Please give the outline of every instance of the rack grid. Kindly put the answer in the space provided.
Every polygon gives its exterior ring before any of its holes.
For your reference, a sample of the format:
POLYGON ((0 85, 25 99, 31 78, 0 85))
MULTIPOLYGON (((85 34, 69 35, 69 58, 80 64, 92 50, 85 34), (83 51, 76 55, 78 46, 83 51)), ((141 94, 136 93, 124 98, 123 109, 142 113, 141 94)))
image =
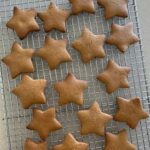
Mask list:
MULTIPOLYGON (((104 48, 107 56, 103 59, 96 59, 87 64, 83 64, 81 60, 78 52, 74 50, 71 46, 72 41, 80 36, 83 26, 87 26, 94 34, 101 34, 110 35, 111 27, 111 23, 117 23, 123 25, 128 22, 132 21, 134 25, 134 31, 140 38, 139 24, 136 4, 136 0, 129 0, 128 6, 129 12, 129 17, 124 19, 124 18, 115 17, 109 20, 105 20, 103 8, 97 5, 96 0, 94 0, 96 9, 96 13, 94 14, 82 13, 76 16, 71 16, 67 23, 67 33, 62 33, 58 31, 53 31, 47 34, 53 38, 60 39, 64 38, 68 40, 68 44, 67 48, 74 61, 62 64, 54 71, 49 70, 47 63, 40 58, 36 57, 33 60, 36 71, 32 74, 29 75, 35 79, 43 78, 48 80, 48 86, 46 90, 47 103, 43 105, 35 105, 32 107, 37 107, 43 110, 49 107, 55 107, 57 111, 57 117, 63 126, 62 129, 50 134, 47 140, 50 149, 55 145, 62 142, 65 133, 71 132, 79 140, 89 143, 89 150, 103 150, 105 141, 103 137, 98 136, 91 134, 84 136, 80 136, 80 126, 79 121, 76 116, 76 112, 79 110, 88 108, 93 101, 98 101, 103 112, 113 115, 116 110, 116 97, 119 96, 126 98, 130 98, 138 95, 142 100, 143 107, 148 113, 150 110, 149 91, 145 71, 143 57, 143 53, 141 41, 129 47, 128 51, 124 54, 119 52, 116 47, 105 44, 104 48), (88 80, 88 88, 84 94, 84 106, 78 106, 74 104, 70 104, 60 107, 58 104, 58 96, 52 85, 60 80, 64 79, 68 72, 73 72, 78 79, 88 80), (114 59, 120 66, 130 66, 132 69, 129 76, 130 89, 120 89, 112 94, 107 94, 104 85, 96 80, 96 76, 104 70, 109 59, 114 59)), ((38 141, 40 139, 37 133, 26 129, 26 125, 30 122, 32 115, 32 109, 24 110, 21 106, 19 100, 10 91, 21 81, 21 75, 15 79, 11 79, 8 68, 2 63, 0 63, 0 96, 1 100, 0 103, 1 107, 0 116, 1 123, 0 124, 0 143, 2 150, 21 150, 25 140, 28 137, 38 141)), ((10 53, 10 49, 14 41, 18 42, 25 48, 29 47, 37 50, 43 46, 45 34, 42 23, 37 17, 37 21, 40 27, 40 32, 31 34, 25 39, 21 41, 12 30, 6 28, 6 23, 12 15, 13 7, 17 6, 24 9, 29 8, 34 8, 38 11, 46 10, 51 0, 0 0, 0 58, 1 58, 10 53)), ((150 119, 141 121, 135 130, 130 129, 123 123, 118 123, 114 121, 110 122, 105 129, 110 132, 115 133, 124 128, 128 131, 129 140, 136 145, 138 150, 150 150, 150 119)), ((72 7, 67 0, 53 0, 60 8, 69 9, 72 7)))

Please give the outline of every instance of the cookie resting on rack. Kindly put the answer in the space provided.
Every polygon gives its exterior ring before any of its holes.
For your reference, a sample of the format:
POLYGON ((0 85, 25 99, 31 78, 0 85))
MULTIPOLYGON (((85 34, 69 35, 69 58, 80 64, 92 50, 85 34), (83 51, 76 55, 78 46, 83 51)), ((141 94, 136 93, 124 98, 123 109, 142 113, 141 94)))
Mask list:
POLYGON ((34 68, 31 58, 32 60, 32 58, 34 54, 34 50, 32 49, 23 49, 20 44, 19 44, 16 42, 14 42, 12 47, 11 49, 11 53, 4 57, 2 60, 9 68, 10 69, 11 77, 14 78, 20 74, 23 73, 30 73, 34 72, 34 68))
POLYGON ((84 27, 80 38, 75 40, 72 44, 73 48, 80 52, 82 60, 85 63, 87 63, 91 60, 95 58, 101 58, 105 57, 105 52, 103 47, 105 40, 105 35, 95 35, 86 27, 84 27))
POLYGON ((76 78, 72 73, 68 73, 67 78, 66 76, 65 80, 57 82, 54 86, 55 90, 59 93, 59 105, 63 105, 69 103, 74 103, 78 105, 82 105, 83 103, 83 93, 85 89, 86 89, 88 85, 87 86, 87 81, 81 80, 76 79, 76 78))
POLYGON ((64 10, 61 9, 57 7, 54 3, 50 3, 50 4, 47 10, 43 12, 40 12, 39 11, 38 16, 44 23, 44 28, 45 32, 48 32, 54 29, 56 29, 62 32, 65 32, 66 30, 66 26, 65 24, 67 20, 70 15, 70 11, 64 10))
POLYGON ((78 117, 80 121, 81 125, 81 129, 80 131, 82 135, 90 134, 94 133, 98 135, 104 136, 105 134, 105 127, 106 123, 110 121, 111 119, 112 121, 112 116, 108 114, 102 112, 100 108, 98 103, 96 102, 95 102, 88 108, 90 109, 78 111, 77 114, 78 117))
POLYGON ((101 73, 101 74, 97 76, 97 79, 102 82, 106 85, 106 90, 109 94, 115 91, 119 88, 129 88, 129 83, 127 79, 128 75, 130 71, 130 67, 122 67, 117 64, 112 60, 109 60, 105 71, 101 73))
POLYGON ((138 123, 141 119, 145 119, 149 117, 149 114, 143 110, 141 102, 140 99, 141 98, 135 97, 128 100, 121 97, 118 97, 117 100, 118 109, 114 117, 114 120, 117 121, 122 122, 126 122, 129 126, 129 127, 133 129, 136 128, 136 127, 138 123))
POLYGON ((39 79, 35 80, 28 76, 29 75, 24 75, 20 84, 12 90, 12 93, 19 97, 22 104, 23 108, 27 109, 28 108, 32 105, 35 104, 45 104, 46 102, 46 98, 44 94, 44 90, 47 84, 47 81, 44 79, 39 79))
POLYGON ((45 42, 43 47, 37 52, 37 55, 43 59, 48 63, 50 69, 52 70, 56 69, 59 64, 63 62, 73 61, 72 60, 72 59, 68 52, 67 51, 66 47, 67 45, 67 40, 56 40, 50 37, 45 36, 47 37, 45 37, 45 42))
POLYGON ((127 23, 127 24, 123 26, 116 24, 112 24, 112 34, 106 39, 106 43, 113 45, 115 45, 120 51, 124 53, 125 52, 126 52, 129 46, 130 45, 135 43, 139 41, 139 39, 137 35, 133 32, 133 24, 134 23, 131 22, 127 23))
POLYGON ((48 145, 46 141, 38 142, 34 142, 32 139, 28 138, 27 138, 24 145, 24 149, 22 150, 48 150, 48 145))
POLYGON ((102 6, 103 8, 104 6, 104 11, 106 12, 104 12, 106 20, 107 19, 109 19, 115 16, 122 17, 128 17, 128 0, 97 0, 98 4, 102 6))
POLYGON ((72 14, 76 15, 77 14, 82 13, 80 12, 94 13, 95 13, 95 8, 93 0, 69 0, 72 5, 72 14))
POLYGON ((41 139, 45 140, 48 136, 50 132, 58 130, 62 128, 62 126, 56 118, 55 108, 50 108, 44 111, 37 109, 33 109, 33 117, 31 121, 27 126, 27 129, 33 130, 37 131, 39 135, 41 138, 41 139))
POLYGON ((65 141, 61 144, 54 146, 53 150, 88 150, 88 144, 86 143, 81 142, 77 141, 71 133, 70 133, 66 135, 65 134, 64 140, 65 141))
POLYGON ((127 132, 126 130, 121 130, 117 135, 107 132, 106 135, 106 142, 104 150, 136 150, 136 146, 128 141, 127 132))
POLYGON ((20 39, 24 39, 27 36, 29 32, 38 31, 40 30, 38 25, 35 19, 35 18, 37 15, 36 11, 33 9, 29 9, 23 10, 15 6, 13 11, 13 15, 9 21, 7 22, 6 26, 11 29, 14 30, 15 30, 16 34, 18 35, 20 39))

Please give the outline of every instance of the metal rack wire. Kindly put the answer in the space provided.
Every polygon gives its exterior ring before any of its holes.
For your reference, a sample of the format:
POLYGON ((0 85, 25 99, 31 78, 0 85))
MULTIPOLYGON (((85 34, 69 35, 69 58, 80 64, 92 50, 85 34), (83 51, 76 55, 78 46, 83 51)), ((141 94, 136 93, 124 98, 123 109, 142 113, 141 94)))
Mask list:
MULTIPOLYGON (((102 150, 104 146, 104 138, 94 135, 81 136, 79 131, 80 127, 79 122, 75 114, 78 110, 87 108, 94 100, 98 101, 103 111, 109 114, 114 114, 116 109, 115 100, 116 96, 121 96, 125 98, 129 98, 133 96, 137 96, 141 97, 144 109, 148 112, 150 111, 149 105, 150 106, 148 86, 146 82, 146 76, 144 67, 141 41, 134 45, 130 46, 129 50, 125 54, 121 54, 114 46, 105 45, 106 58, 102 59, 96 59, 85 65, 81 61, 79 53, 72 48, 71 45, 72 41, 80 36, 83 26, 86 25, 90 30, 96 34, 103 34, 110 35, 111 27, 112 22, 121 24, 122 25, 130 21, 134 22, 134 32, 140 37, 137 12, 135 0, 129 0, 128 9, 129 7, 129 17, 125 19, 116 17, 107 21, 104 18, 104 13, 102 8, 97 5, 96 0, 95 0, 96 14, 94 15, 85 13, 70 17, 67 23, 67 33, 62 33, 55 31, 50 32, 49 35, 57 39, 64 38, 68 40, 68 50, 73 58, 73 62, 65 63, 60 65, 57 70, 53 71, 49 70, 47 63, 43 61, 38 57, 33 60, 36 70, 33 74, 29 74, 34 78, 46 78, 49 82, 46 92, 47 102, 45 105, 38 105, 32 106, 44 109, 51 107, 55 107, 57 110, 57 114, 58 120, 63 124, 63 129, 50 134, 47 140, 50 148, 62 141, 65 133, 72 132, 77 139, 83 141, 88 142, 90 146, 89 150, 102 150), (73 104, 66 105, 61 107, 57 105, 58 97, 52 86, 56 81, 64 79, 68 72, 73 72, 77 78, 87 80, 88 82, 88 88, 84 95, 84 105, 80 107, 73 104), (121 89, 110 95, 106 93, 104 85, 95 79, 98 74, 104 70, 109 59, 114 59, 118 64, 132 67, 131 73, 129 74, 130 89, 121 89)), ((25 110, 21 107, 18 99, 14 95, 10 93, 11 89, 17 85, 21 80, 21 76, 20 76, 13 80, 11 79, 8 68, 2 63, 0 65, 1 72, 0 73, 0 89, 1 99, 0 103, 1 107, 0 116, 1 123, 0 124, 1 131, 0 140, 1 149, 6 150, 21 150, 24 142, 27 137, 33 138, 35 140, 39 140, 37 133, 30 131, 25 128, 28 123, 31 119, 32 112, 31 109, 25 110)), ((30 34, 27 38, 22 41, 19 40, 15 33, 11 30, 6 28, 5 24, 12 15, 13 6, 18 6, 22 8, 30 8, 34 7, 37 11, 41 11, 47 8, 51 0, 0 0, 0 56, 1 58, 10 53, 10 48, 13 42, 14 41, 18 41, 24 48, 29 47, 33 48, 37 51, 43 45, 45 34, 42 26, 42 22, 37 18, 41 31, 37 33, 30 34)), ((130 141, 136 145, 138 150, 150 150, 150 120, 148 119, 140 122, 137 128, 134 130, 129 129, 125 124, 112 121, 112 122, 108 124, 106 130, 114 133, 123 128, 127 129, 130 141)), ((70 9, 70 5, 67 0, 52 0, 62 8, 70 9)))

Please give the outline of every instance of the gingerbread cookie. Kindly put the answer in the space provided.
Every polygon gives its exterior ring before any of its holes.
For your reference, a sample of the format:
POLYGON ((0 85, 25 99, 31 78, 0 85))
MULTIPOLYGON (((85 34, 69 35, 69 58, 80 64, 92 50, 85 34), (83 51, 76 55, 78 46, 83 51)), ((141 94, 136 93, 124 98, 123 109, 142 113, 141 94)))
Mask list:
POLYGON ((24 39, 28 34, 29 32, 38 31, 40 30, 38 25, 35 19, 35 18, 37 15, 36 11, 33 9, 31 9, 23 10, 15 6, 13 11, 13 15, 11 19, 7 22, 6 26, 11 29, 14 30, 15 30, 16 34, 18 35, 20 39, 24 39))
POLYGON ((94 35, 87 27, 83 27, 85 28, 83 29, 81 37, 73 42, 72 44, 73 48, 74 48, 78 51, 80 52, 81 56, 83 62, 86 63, 93 59, 97 57, 97 58, 101 58, 105 57, 105 52, 103 47, 105 40, 105 35, 94 35))
POLYGON ((47 61, 50 68, 52 70, 56 69, 59 64, 63 62, 72 61, 72 59, 70 55, 69 54, 66 49, 67 43, 67 41, 65 40, 56 40, 52 38, 50 38, 46 36, 45 38, 45 42, 43 47, 37 52, 37 55, 41 57, 42 58, 47 61))
POLYGON ((115 91, 119 88, 129 88, 129 83, 127 79, 128 75, 130 71, 130 68, 128 67, 122 67, 117 64, 112 60, 109 60, 107 66, 106 70, 104 72, 97 76, 97 79, 105 84, 106 84, 106 89, 109 94, 115 91))
POLYGON ((65 134, 64 142, 61 144, 57 145, 52 149, 55 150, 88 150, 88 144, 86 143, 80 142, 75 139, 71 133, 70 133, 66 135, 65 134))
POLYGON ((96 102, 94 102, 89 108, 88 110, 82 110, 77 112, 77 115, 80 121, 81 125, 81 131, 80 129, 81 134, 86 135, 84 134, 94 133, 98 135, 104 136, 105 132, 105 126, 108 121, 112 120, 112 116, 102 112, 100 108, 98 103, 96 102))
POLYGON ((37 131, 40 137, 45 140, 48 136, 50 132, 58 130, 62 128, 62 127, 58 120, 56 119, 55 108, 50 108, 44 111, 37 109, 33 109, 33 117, 31 122, 27 125, 27 129, 33 130, 37 131))
POLYGON ((55 84, 54 86, 55 90, 59 93, 60 98, 59 99, 59 105, 63 105, 69 103, 74 103, 78 105, 82 105, 83 103, 83 92, 87 87, 87 81, 81 80, 76 79, 76 78, 73 74, 69 73, 68 74, 64 81, 60 81, 55 84))
POLYGON ((35 142, 31 139, 27 138, 24 145, 24 150, 48 150, 48 145, 46 141, 39 142, 35 142))
POLYGON ((127 134, 126 130, 124 130, 120 131, 117 135, 107 132, 106 135, 106 142, 104 150, 136 150, 136 146, 135 145, 130 143, 128 140, 127 134))
POLYGON ((12 47, 11 49, 11 53, 3 58, 2 61, 9 67, 12 79, 13 78, 14 78, 20 74, 23 73, 30 73, 34 72, 34 68, 31 58, 32 58, 34 54, 34 50, 32 49, 24 49, 16 42, 14 42, 12 47))
POLYGON ((107 38, 106 41, 109 44, 114 45, 122 52, 128 51, 127 50, 129 46, 130 45, 135 43, 139 41, 139 39, 137 35, 135 33, 134 35, 133 28, 133 23, 131 22, 129 23, 125 24, 127 25, 121 26, 116 24, 112 24, 112 35, 109 35, 111 36, 107 38))
POLYGON ((48 32, 52 30, 52 29, 56 29, 60 31, 65 32, 66 30, 65 23, 67 20, 70 14, 70 11, 64 10, 59 9, 54 3, 50 3, 49 8, 47 9, 48 10, 40 13, 38 13, 38 17, 44 22, 44 28, 45 32, 48 32))
POLYGON ((95 13, 95 9, 93 0, 69 0, 72 5, 72 14, 76 15, 77 14, 81 13, 82 12, 95 13))
POLYGON ((21 82, 17 87, 12 90, 12 94, 13 93, 20 98, 20 100, 22 104, 23 108, 27 109, 28 108, 32 105, 35 104, 42 104, 46 103, 46 98, 44 94, 44 90, 46 86, 47 82, 45 79, 40 79, 34 80, 30 77, 28 75, 24 75, 21 82))
POLYGON ((122 122, 126 122, 129 126, 129 127, 133 129, 136 128, 136 127, 138 123, 141 119, 145 119, 149 117, 148 113, 143 110, 142 105, 140 101, 140 98, 136 97, 132 98, 128 100, 120 97, 118 97, 117 100, 117 104, 119 108, 114 117, 114 120, 117 121, 122 122))
POLYGON ((128 15, 128 10, 127 6, 128 4, 128 0, 97 0, 98 4, 102 6, 103 8, 104 6, 105 14, 105 18, 108 19, 109 19, 115 16, 122 17, 127 17, 128 15))

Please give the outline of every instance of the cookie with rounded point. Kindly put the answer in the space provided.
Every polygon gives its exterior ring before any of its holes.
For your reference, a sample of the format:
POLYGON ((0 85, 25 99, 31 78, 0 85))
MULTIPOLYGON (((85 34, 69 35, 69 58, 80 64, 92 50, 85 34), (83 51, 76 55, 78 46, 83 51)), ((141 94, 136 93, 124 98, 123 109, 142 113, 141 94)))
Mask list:
POLYGON ((95 13, 95 8, 93 0, 69 0, 69 1, 72 5, 72 14, 75 15, 76 15, 83 12, 91 13, 95 13))
POLYGON ((13 11, 13 15, 7 23, 6 26, 11 29, 14 30, 20 39, 24 39, 29 33, 34 31, 38 31, 40 30, 38 25, 35 19, 36 15, 37 17, 37 12, 33 9, 24 9, 24 10, 19 8, 15 6, 13 11))
POLYGON ((126 130, 122 130, 117 133, 119 134, 114 134, 107 132, 106 135, 106 139, 105 146, 104 150, 136 150, 136 146, 128 141, 128 137, 127 132, 126 130))
POLYGON ((44 23, 44 28, 45 32, 49 32, 54 29, 56 29, 62 32, 66 32, 66 25, 65 25, 67 20, 69 17, 71 12, 67 10, 63 10, 61 9, 53 3, 51 2, 47 10, 42 12, 40 12, 39 11, 38 16, 44 23))
POLYGON ((128 75, 131 69, 129 68, 131 67, 124 67, 120 66, 112 60, 109 60, 106 68, 102 73, 97 76, 97 79, 102 82, 106 85, 106 91, 110 94, 115 91, 119 88, 129 88, 129 83, 127 77, 128 79, 128 75))
POLYGON ((138 124, 138 123, 141 119, 145 119, 149 117, 149 114, 143 110, 142 105, 139 97, 135 97, 130 99, 125 99, 121 97, 118 97, 117 100, 118 109, 115 115, 114 116, 114 120, 116 121, 123 122, 127 123, 127 124, 130 128, 135 129, 138 124))
POLYGON ((67 46, 67 40, 62 39, 58 40, 56 40, 50 37, 46 36, 45 39, 44 46, 41 48, 40 49, 36 54, 43 59, 48 63, 50 69, 52 70, 56 69, 58 65, 64 62, 72 61, 72 59, 66 48, 67 46))
POLYGON ((24 144, 24 150, 48 150, 48 145, 46 141, 36 142, 35 143, 32 139, 28 138, 27 138, 24 144))
POLYGON ((88 150, 88 144, 86 143, 77 141, 71 133, 67 133, 69 134, 65 135, 63 143, 58 145, 54 146, 53 150, 88 150))
POLYGON ((50 132, 58 130, 62 128, 62 126, 58 120, 56 118, 56 113, 55 108, 48 108, 48 109, 44 111, 37 109, 33 109, 33 117, 31 121, 27 126, 27 129, 33 130, 37 131, 40 137, 44 140, 47 138, 50 132))
POLYGON ((94 133, 98 135, 104 136, 105 134, 105 129, 106 123, 107 123, 112 120, 112 116, 108 114, 102 112, 100 108, 98 103, 96 101, 86 110, 82 110, 77 112, 77 115, 79 119, 81 124, 81 128, 80 132, 82 135, 91 134, 89 133, 94 133))
POLYGON ((112 24, 112 32, 111 30, 112 34, 106 39, 106 43, 113 45, 115 45, 120 51, 124 53, 124 51, 125 53, 130 45, 135 43, 139 41, 139 39, 137 35, 133 32, 133 24, 134 23, 131 22, 127 23, 127 24, 123 26, 116 24, 112 24))
POLYGON ((28 76, 29 75, 24 75, 21 82, 12 90, 12 93, 16 95, 20 100, 22 104, 23 108, 27 109, 28 108, 32 105, 35 104, 45 104, 46 102, 46 98, 44 93, 45 87, 46 89, 47 81, 44 79, 37 79, 35 80, 28 76))
POLYGON ((4 57, 2 60, 9 68, 10 69, 11 77, 14 78, 22 73, 30 73, 34 72, 34 67, 32 62, 32 58, 34 55, 35 51, 32 49, 25 49, 21 47, 21 45, 16 42, 14 42, 11 49, 11 53, 4 57))
POLYGON ((72 73, 68 73, 67 77, 64 79, 66 80, 60 81, 54 84, 54 87, 57 92, 58 92, 59 96, 59 105, 62 105, 70 103, 74 103, 78 105, 82 105, 83 103, 83 93, 85 89, 86 89, 88 85, 87 86, 87 81, 81 80, 76 79, 76 78, 72 73))
POLYGON ((125 17, 128 17, 128 0, 97 0, 98 4, 102 6, 103 8, 104 6, 104 14, 106 19, 109 19, 115 16, 127 18, 125 17))
POLYGON ((94 34, 85 26, 83 29, 82 33, 80 38, 75 40, 74 42, 73 40, 72 47, 75 49, 80 52, 82 61, 85 63, 87 63, 91 60, 95 58, 104 58, 105 56, 105 52, 103 47, 104 45, 105 39, 105 35, 96 35, 94 34))

